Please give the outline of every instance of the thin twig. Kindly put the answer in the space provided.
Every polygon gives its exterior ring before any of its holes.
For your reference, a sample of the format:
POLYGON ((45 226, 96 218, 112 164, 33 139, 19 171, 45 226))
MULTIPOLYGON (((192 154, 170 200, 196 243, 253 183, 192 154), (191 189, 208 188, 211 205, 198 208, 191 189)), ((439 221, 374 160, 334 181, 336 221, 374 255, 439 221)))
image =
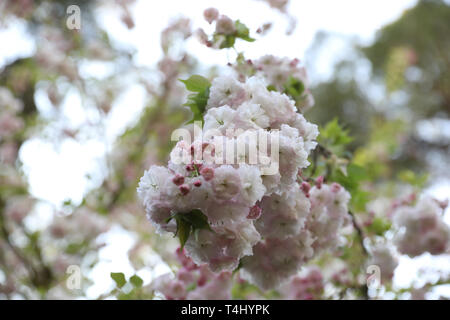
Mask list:
POLYGON ((357 232, 360 242, 360 244, 362 248, 365 255, 369 256, 369 253, 367 249, 364 244, 364 239, 365 237, 364 232, 357 222, 354 213, 350 210, 349 209, 349 213, 352 218, 352 223, 357 232))

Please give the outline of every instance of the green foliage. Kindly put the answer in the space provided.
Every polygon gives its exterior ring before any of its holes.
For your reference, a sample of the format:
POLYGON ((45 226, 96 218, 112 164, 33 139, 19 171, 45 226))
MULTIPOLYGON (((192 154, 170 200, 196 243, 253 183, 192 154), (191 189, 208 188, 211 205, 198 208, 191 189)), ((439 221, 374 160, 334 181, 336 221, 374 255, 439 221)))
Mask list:
POLYGON ((364 211, 366 205, 369 200, 369 193, 362 188, 362 182, 370 180, 366 169, 352 161, 351 156, 345 148, 354 140, 347 131, 341 127, 336 118, 328 123, 320 130, 320 134, 318 140, 320 144, 313 153, 312 158, 313 167, 315 172, 314 176, 323 175, 327 181, 340 183, 351 195, 351 206, 354 211, 364 211))
POLYGON ((188 222, 181 218, 176 218, 177 225, 177 229, 175 235, 176 236, 178 236, 180 243, 181 248, 184 248, 184 246, 188 239, 192 231, 192 227, 188 222))
POLYGON ((444 0, 421 0, 413 7, 405 11, 399 19, 383 28, 379 31, 373 44, 363 49, 363 52, 370 61, 372 65, 374 75, 385 82, 389 90, 401 90, 410 96, 408 103, 404 105, 414 112, 413 116, 419 118, 435 116, 439 112, 443 112, 448 115, 450 111, 449 79, 450 57, 450 6, 444 0), (420 70, 420 78, 413 79, 406 76, 404 68, 411 66, 420 70))
MULTIPOLYGON (((339 258, 345 261, 350 271, 352 276, 357 276, 361 271, 361 266, 363 266, 366 261, 367 257, 361 244, 360 240, 358 233, 355 232, 347 237, 349 242, 354 245, 346 245, 339 247, 339 258)), ((330 255, 322 257, 322 263, 325 267, 329 262, 329 258, 333 259, 333 254, 328 254, 330 255)))
POLYGON ((79 242, 69 243, 65 249, 65 253, 70 254, 75 254, 83 252, 84 249, 88 247, 88 243, 85 241, 81 241, 79 242))
POLYGON ((250 37, 249 32, 249 28, 238 20, 235 22, 236 32, 236 38, 239 38, 248 42, 252 42, 256 40, 255 39, 250 37))
POLYGON ((232 299, 243 300, 247 299, 247 297, 253 294, 260 292, 259 288, 247 282, 243 282, 243 283, 236 282, 232 288, 231 295, 232 295, 232 299))
POLYGON ((364 211, 366 205, 369 200, 369 193, 365 191, 361 188, 361 183, 367 180, 368 176, 366 171, 364 168, 353 163, 350 163, 346 168, 346 172, 338 168, 334 170, 330 178, 331 181, 337 182, 343 186, 351 195, 351 205, 355 211, 364 211))
POLYGON ((195 121, 201 121, 203 124, 203 117, 209 96, 209 91, 211 84, 208 79, 198 75, 194 75, 189 78, 185 80, 179 80, 185 84, 187 90, 195 93, 188 95, 188 101, 183 105, 189 107, 193 114, 193 118, 188 123, 192 123, 195 121))
POLYGON ((197 283, 194 282, 190 284, 186 287, 186 291, 189 292, 195 290, 197 287, 197 283))
POLYGON ((255 295, 264 297, 266 299, 276 299, 280 297, 280 295, 276 290, 263 291, 256 286, 251 284, 246 281, 242 282, 236 281, 232 288, 231 293, 232 299, 237 300, 246 300, 250 296, 255 295))
POLYGON ((218 41, 221 41, 220 38, 224 37, 224 39, 221 43, 220 46, 221 49, 230 48, 234 47, 235 42, 236 38, 234 35, 225 35, 227 36, 220 35, 216 35, 215 38, 220 40, 216 40, 218 41))
POLYGON ((383 217, 375 217, 370 225, 367 226, 367 230, 368 232, 376 235, 381 236, 392 227, 391 223, 386 219, 381 218, 383 217))
POLYGON ((231 48, 233 48, 237 39, 241 39, 248 42, 252 42, 256 40, 255 39, 249 36, 250 33, 248 27, 244 24, 238 20, 235 23, 235 27, 236 31, 232 34, 227 35, 215 33, 213 36, 213 42, 218 43, 216 42, 220 42, 220 49, 231 48))
POLYGON ((346 144, 347 145, 354 140, 349 136, 349 132, 341 127, 338 122, 337 117, 328 123, 324 127, 320 129, 320 134, 318 138, 319 143, 325 146, 337 155, 342 155, 344 152, 346 144))
POLYGON ((138 288, 142 287, 143 283, 143 281, 139 276, 135 275, 134 274, 131 278, 130 276, 130 282, 134 287, 138 288))
POLYGON ((113 279, 116 284, 116 285, 118 288, 122 288, 127 282, 123 273, 117 273, 111 272, 110 275, 112 279, 113 279))
POLYGON ((386 87, 389 93, 399 90, 404 88, 405 83, 405 73, 408 67, 410 66, 409 57, 411 54, 410 49, 406 47, 394 47, 391 51, 386 62, 386 80, 385 78, 386 87))
POLYGON ((126 279, 123 273, 111 273, 111 278, 116 282, 116 288, 111 291, 108 295, 114 295, 120 300, 150 299, 153 298, 153 293, 149 293, 145 291, 145 288, 143 288, 143 280, 136 274, 130 277, 128 281, 126 279))
POLYGON ((429 175, 425 174, 418 175, 411 170, 403 170, 399 172, 398 177, 400 180, 406 183, 416 187, 419 188, 423 188, 428 180, 428 176, 429 175))
POLYGON ((185 213, 177 213, 171 216, 167 221, 168 222, 175 218, 177 225, 177 229, 175 235, 179 237, 181 248, 183 248, 186 242, 191 235, 197 236, 199 230, 208 230, 213 232, 209 225, 207 217, 203 213, 200 209, 194 209, 189 212, 185 213))
POLYGON ((369 176, 369 180, 376 181, 383 179, 391 179, 396 176, 397 170, 401 170, 406 167, 410 167, 411 163, 406 159, 402 159, 398 157, 394 160, 395 155, 398 154, 402 141, 404 141, 407 130, 406 123, 402 120, 389 121, 383 117, 379 117, 372 120, 369 142, 365 145, 357 149, 354 154, 353 162, 365 168, 369 176), (393 161, 398 162, 395 167, 393 161), (401 163, 402 160, 406 162, 401 163))
POLYGON ((210 86, 210 84, 209 80, 201 76, 197 75, 192 75, 192 76, 185 80, 180 80, 181 82, 185 84, 187 90, 194 92, 201 92, 203 91, 210 86))
POLYGON ((294 77, 290 76, 284 85, 284 93, 285 93, 290 96, 295 100, 298 101, 302 99, 305 90, 305 86, 303 82, 300 80, 294 77))

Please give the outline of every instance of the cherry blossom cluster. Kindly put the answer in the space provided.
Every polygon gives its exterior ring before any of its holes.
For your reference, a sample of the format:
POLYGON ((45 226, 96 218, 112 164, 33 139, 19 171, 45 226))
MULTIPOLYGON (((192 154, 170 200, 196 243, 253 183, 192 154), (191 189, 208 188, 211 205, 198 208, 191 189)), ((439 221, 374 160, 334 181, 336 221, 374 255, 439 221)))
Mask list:
POLYGON ((370 252, 370 257, 367 262, 367 266, 373 265, 379 267, 380 273, 380 279, 382 283, 392 280, 394 272, 397 267, 399 263, 398 259, 398 255, 394 247, 386 243, 377 243, 371 247, 370 252))
POLYGON ((215 23, 215 33, 217 36, 210 39, 206 33, 203 29, 199 29, 195 32, 201 43, 205 44, 206 46, 216 48, 220 48, 226 39, 226 36, 234 34, 236 31, 235 22, 230 18, 228 16, 219 14, 219 11, 215 8, 209 8, 204 11, 204 17, 206 21, 210 24, 215 23))
POLYGON ((95 239, 100 234, 108 231, 110 225, 101 215, 96 215, 91 211, 85 208, 78 209, 69 216, 57 216, 49 227, 48 226, 49 234, 56 239, 74 239, 74 242, 84 239, 95 239))
POLYGON ((265 78, 269 79, 269 83, 279 91, 283 91, 285 86, 289 82, 291 78, 301 82, 304 87, 304 91, 295 99, 297 107, 303 112, 311 108, 314 104, 314 99, 308 87, 309 83, 306 70, 304 67, 300 66, 300 61, 296 59, 281 58, 270 55, 266 55, 253 62, 258 74, 259 73, 263 73, 265 78))
POLYGON ((236 74, 232 73, 214 78, 210 88, 202 133, 196 136, 191 144, 184 139, 177 143, 171 153, 168 167, 152 166, 141 179, 138 189, 138 193, 146 209, 148 218, 156 227, 157 232, 173 232, 181 238, 187 237, 185 244, 186 254, 198 265, 206 264, 213 272, 232 271, 239 267, 243 278, 265 289, 273 288, 296 273, 304 263, 323 250, 332 249, 340 244, 340 230, 349 220, 347 206, 350 196, 348 192, 338 184, 326 185, 320 178, 312 188, 307 182, 299 181, 298 171, 309 166, 308 155, 316 147, 317 126, 308 122, 297 110, 294 101, 287 95, 268 89, 268 84, 262 76, 256 76, 240 81, 236 74), (254 142, 256 135, 269 143, 264 148, 254 142), (251 162, 252 151, 256 151, 258 162, 251 162), (244 146, 241 153, 232 153, 240 146, 244 146), (226 162, 231 152, 232 163, 226 162), (271 155, 276 149, 277 157, 271 155))
POLYGON ((151 285, 152 289, 162 293, 166 299, 171 300, 224 300, 231 299, 232 276, 231 272, 222 272, 218 274, 212 273, 206 264, 199 266, 194 263, 190 258, 185 255, 184 251, 180 247, 176 253, 177 259, 181 265, 175 277, 170 274, 165 274, 155 279, 151 285))
POLYGON ((409 255, 411 257, 419 256, 423 253, 428 252, 431 254, 436 255, 448 252, 450 245, 450 229, 443 219, 443 210, 446 205, 439 202, 432 198, 424 195, 415 206, 400 206, 394 211, 393 216, 394 223, 398 229, 395 240, 396 245, 400 253, 409 255))
POLYGON ((310 268, 303 270, 301 274, 294 276, 286 283, 280 287, 280 292, 282 295, 283 299, 292 300, 311 300, 320 299, 324 290, 324 278, 320 269, 316 267, 310 267, 310 268))
POLYGON ((60 215, 55 217, 51 224, 46 228, 46 232, 42 234, 42 241, 49 243, 43 251, 43 258, 47 264, 51 265, 54 271, 58 275, 64 275, 70 265, 81 265, 83 260, 83 255, 90 250, 97 251, 105 244, 97 238, 100 234, 107 232, 110 228, 111 224, 106 218, 95 213, 86 208, 79 208, 68 216, 60 215), (65 250, 60 249, 65 247, 65 250))
POLYGON ((211 48, 218 49, 230 48, 233 47, 237 38, 251 42, 255 40, 249 36, 249 29, 242 23, 238 20, 234 20, 226 15, 222 14, 215 8, 209 8, 204 11, 204 19, 210 24, 215 24, 214 33, 210 36, 201 28, 196 30, 196 35, 201 43, 211 48))
POLYGON ((325 250, 332 250, 343 244, 342 228, 349 224, 350 218, 347 207, 350 195, 343 187, 335 183, 331 185, 319 184, 311 188, 304 182, 300 187, 294 184, 293 189, 280 195, 276 194, 262 198, 262 216, 254 223, 264 239, 253 248, 253 254, 242 259, 241 277, 263 289, 270 289, 276 287, 290 277, 297 273, 304 264, 325 250))
POLYGON ((300 63, 299 59, 290 59, 286 57, 281 58, 271 55, 267 55, 255 60, 247 60, 245 63, 236 65, 235 68, 240 74, 254 74, 264 77, 268 82, 271 88, 280 92, 284 92, 294 99, 297 107, 301 113, 314 106, 314 99, 309 88, 309 82, 306 70, 300 63))

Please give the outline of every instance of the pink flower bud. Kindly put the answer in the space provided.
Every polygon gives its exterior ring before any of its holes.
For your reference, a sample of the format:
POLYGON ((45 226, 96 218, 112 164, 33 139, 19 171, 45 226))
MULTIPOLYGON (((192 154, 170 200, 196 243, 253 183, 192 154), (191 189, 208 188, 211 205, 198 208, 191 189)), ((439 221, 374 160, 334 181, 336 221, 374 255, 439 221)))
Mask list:
POLYGON ((298 66, 296 65, 300 62, 299 59, 296 58, 294 59, 290 62, 290 66, 293 67, 298 66))
POLYGON ((192 260, 187 256, 186 255, 184 249, 182 249, 179 247, 176 251, 176 256, 179 262, 182 264, 183 268, 184 268, 190 271, 195 270, 198 268, 192 260))
POLYGON ((205 10, 203 14, 206 21, 211 24, 211 23, 217 19, 219 15, 219 11, 215 8, 209 8, 205 10))
POLYGON ((333 183, 331 186, 331 188, 332 192, 336 193, 340 191, 341 189, 341 185, 340 185, 337 183, 333 183))
POLYGON ((228 35, 232 34, 236 31, 235 26, 235 25, 232 19, 231 19, 227 16, 223 15, 222 14, 218 20, 217 19, 216 26, 216 33, 221 34, 228 35))
POLYGON ((253 205, 255 206, 251 207, 249 212, 247 216, 247 219, 258 219, 261 215, 262 209, 257 205, 253 205))
POLYGON ((449 200, 447 199, 445 200, 441 200, 443 201, 436 200, 436 201, 441 209, 444 210, 448 207, 449 203, 449 200))
POLYGON ((208 40, 208 36, 203 29, 197 29, 195 33, 196 36, 200 42, 201 43, 208 46, 211 45, 210 41, 208 40))
POLYGON ((317 188, 318 189, 320 190, 323 184, 324 178, 323 176, 320 176, 316 179, 315 184, 317 188))
POLYGON ((415 193, 411 193, 404 201, 405 206, 406 205, 411 204, 416 200, 416 195, 415 193))
POLYGON ((204 178, 207 181, 211 180, 214 176, 214 169, 209 167, 204 167, 200 172, 200 173, 204 178))
POLYGON ((310 192, 311 187, 309 183, 304 181, 301 185, 300 188, 307 197, 309 194, 309 190, 310 192))
POLYGON ((195 187, 200 187, 202 185, 202 181, 201 180, 197 180, 193 183, 195 187))
POLYGON ((208 142, 204 142, 203 144, 202 142, 202 151, 204 151, 210 144, 208 142))
POLYGON ((176 174, 174 178, 173 177, 172 181, 175 185, 179 186, 183 184, 185 179, 182 175, 178 174, 176 174))
POLYGON ((189 193, 190 189, 190 187, 186 184, 184 184, 179 187, 180 192, 184 195, 187 195, 189 193))
POLYGON ((207 283, 208 279, 207 275, 203 273, 202 273, 198 279, 197 281, 197 285, 200 287, 205 285, 207 283))
POLYGON ((215 151, 214 144, 206 143, 206 142, 202 144, 202 149, 203 159, 207 160, 211 157, 214 157, 215 153, 215 151))

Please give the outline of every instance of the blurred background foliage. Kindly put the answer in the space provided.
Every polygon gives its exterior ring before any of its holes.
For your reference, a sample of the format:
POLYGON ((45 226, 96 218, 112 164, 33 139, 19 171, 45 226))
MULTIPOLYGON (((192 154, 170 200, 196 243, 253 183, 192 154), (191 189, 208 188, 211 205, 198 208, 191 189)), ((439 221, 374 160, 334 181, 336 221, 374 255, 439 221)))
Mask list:
MULTIPOLYGON (((448 176, 446 169, 427 166, 427 155, 431 152, 440 153, 445 160, 449 154, 449 136, 445 132, 449 115, 450 69, 450 6, 443 1, 437 0, 422 0, 414 7, 405 11, 397 21, 385 26, 377 32, 374 43, 367 46, 356 44, 350 58, 337 63, 331 79, 317 84, 312 89, 318 108, 311 109, 307 114, 308 118, 323 125, 336 118, 349 132, 355 138, 348 148, 356 153, 356 161, 367 168, 374 177, 380 174, 386 178, 396 177, 402 169, 408 168, 419 174, 430 171, 436 176, 448 176), (370 61, 369 80, 358 77, 358 70, 363 60, 370 61), (435 127, 431 133, 422 129, 427 123, 435 127), (383 166, 384 161, 390 161, 390 166, 383 166), (441 131, 442 135, 433 131, 441 131)), ((327 38, 333 35, 319 33, 308 58, 314 60, 314 54, 326 45, 327 38)))

